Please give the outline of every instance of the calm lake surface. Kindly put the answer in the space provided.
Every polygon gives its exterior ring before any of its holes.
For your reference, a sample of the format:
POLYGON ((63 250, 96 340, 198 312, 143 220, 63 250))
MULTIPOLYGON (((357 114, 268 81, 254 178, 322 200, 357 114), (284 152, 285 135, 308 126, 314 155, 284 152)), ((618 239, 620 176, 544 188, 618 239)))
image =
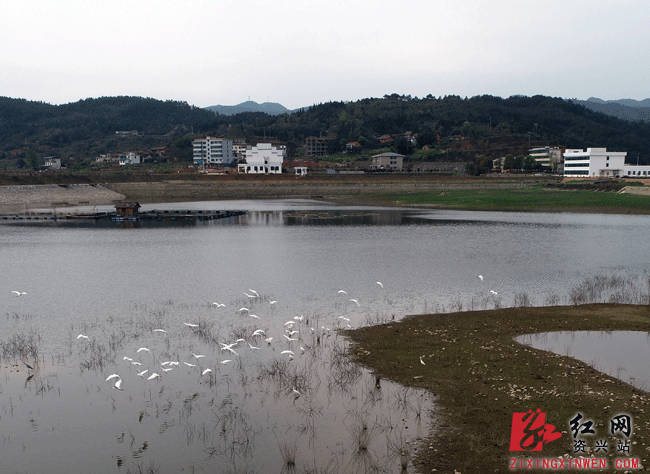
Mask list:
POLYGON ((414 453, 418 438, 428 436, 436 407, 432 394, 406 389, 376 378, 347 360, 347 342, 335 329, 398 319, 409 314, 512 306, 516 304, 570 304, 573 289, 589 279, 614 276, 646 294, 650 263, 650 217, 640 216, 437 211, 338 206, 311 200, 272 200, 181 203, 146 205, 142 209, 247 210, 247 215, 216 221, 157 223, 20 222, 0 224, 0 349, 2 373, 0 380, 0 472, 164 472, 400 472, 400 453, 414 453), (155 372, 161 377, 147 380, 155 372))

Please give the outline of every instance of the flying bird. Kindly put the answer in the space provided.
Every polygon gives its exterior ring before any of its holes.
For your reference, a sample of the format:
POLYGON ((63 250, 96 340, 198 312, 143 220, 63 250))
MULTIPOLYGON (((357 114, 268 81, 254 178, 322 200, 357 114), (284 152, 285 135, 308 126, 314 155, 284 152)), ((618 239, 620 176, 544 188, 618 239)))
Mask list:
POLYGON ((482 282, 484 278, 482 275, 478 275, 478 277, 482 282))
POLYGON ((143 377, 148 371, 148 369, 146 369, 142 371, 137 371, 137 375, 141 377, 142 379, 143 377))
POLYGON ((158 332, 167 333, 167 331, 163 329, 153 329, 153 332, 158 332))
POLYGON ((161 376, 157 373, 153 372, 155 373, 153 373, 146 379, 149 380, 156 378, 160 378, 161 376))
POLYGON ((378 282, 375 283, 380 286, 382 288, 383 288, 383 284, 382 283, 378 281, 378 282))
POLYGON ((341 294, 346 294, 347 296, 347 292, 343 290, 339 290, 338 293, 341 294))
POLYGON ((422 365, 426 365, 424 361, 423 360, 423 356, 420 356, 420 361, 422 365))
POLYGON ((207 369, 203 370, 202 375, 201 373, 202 376, 212 372, 213 371, 209 368, 205 368, 207 369))
POLYGON ((354 299, 350 299, 350 301, 356 303, 359 308, 360 306, 360 305, 358 301, 359 300, 354 299))
POLYGON ((25 292, 19 292, 21 291, 12 290, 12 294, 13 293, 18 297, 22 295, 24 295, 27 293, 25 292))
POLYGON ((490 293, 494 294, 492 295, 497 295, 498 293, 496 291, 492 290, 490 290, 490 293))
POLYGON ((225 304, 220 303, 216 302, 213 302, 212 305, 217 307, 217 308, 221 307, 225 307, 225 304))
POLYGON ((145 347, 142 347, 137 350, 137 353, 141 353, 139 352, 144 351, 151 353, 150 349, 149 349, 145 347))
POLYGON ((195 328, 199 326, 200 325, 186 322, 183 324, 189 327, 194 328, 195 328))
POLYGON ((224 365, 229 362, 231 362, 231 360, 224 360, 220 362, 223 366, 224 365))
POLYGON ((90 338, 86 335, 80 334, 77 336, 77 340, 78 339, 82 338, 87 340, 90 338))

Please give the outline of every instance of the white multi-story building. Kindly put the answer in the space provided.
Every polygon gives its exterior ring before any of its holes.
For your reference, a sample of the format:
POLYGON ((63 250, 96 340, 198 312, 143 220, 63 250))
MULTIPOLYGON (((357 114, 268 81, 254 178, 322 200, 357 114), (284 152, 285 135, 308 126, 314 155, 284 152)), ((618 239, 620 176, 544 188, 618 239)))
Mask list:
POLYGON ((277 147, 269 143, 259 143, 255 146, 248 146, 246 152, 246 164, 239 164, 239 171, 250 174, 278 174, 282 173, 282 165, 286 148, 282 146, 277 147))
POLYGON ((372 163, 371 168, 374 170, 386 170, 401 171, 403 168, 403 161, 404 155, 390 152, 372 156, 372 163))
POLYGON ((567 149, 564 153, 564 177, 618 177, 627 176, 650 177, 650 166, 640 165, 625 164, 625 159, 628 152, 609 152, 604 148, 587 148, 586 150, 578 149, 567 149))
POLYGON ((193 141, 193 161, 195 165, 222 165, 232 163, 234 158, 233 151, 233 144, 232 140, 210 137, 209 136, 204 139, 197 139, 193 141))
POLYGON ((532 156, 539 165, 544 169, 550 169, 561 174, 562 174, 561 166, 562 160, 562 153, 560 147, 551 147, 547 146, 547 147, 536 148, 529 150, 529 156, 532 156))

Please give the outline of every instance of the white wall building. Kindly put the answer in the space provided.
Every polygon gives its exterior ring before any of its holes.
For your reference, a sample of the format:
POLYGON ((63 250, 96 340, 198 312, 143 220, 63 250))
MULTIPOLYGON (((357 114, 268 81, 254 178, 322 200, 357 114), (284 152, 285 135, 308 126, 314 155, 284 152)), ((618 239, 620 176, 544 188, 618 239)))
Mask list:
POLYGON ((193 141, 193 161, 195 165, 222 165, 232 163, 234 158, 233 149, 233 141, 228 139, 209 137, 203 139, 197 139, 193 141))
POLYGON ((625 159, 628 152, 609 152, 604 148, 587 148, 586 150, 578 149, 567 149, 564 154, 564 177, 620 177, 625 176, 646 177, 650 177, 650 166, 625 164, 625 159))
POLYGON ((119 165, 122 166, 138 164, 141 164, 141 155, 137 153, 132 152, 121 153, 119 159, 119 165))
POLYGON ((282 173, 282 164, 284 159, 285 147, 278 147, 274 146, 270 143, 259 143, 255 146, 248 146, 246 152, 246 163, 239 165, 240 172, 255 174, 278 174, 282 173))
POLYGON ((389 152, 376 155, 372 156, 372 163, 371 168, 375 170, 390 170, 401 171, 403 168, 403 161, 404 155, 400 154, 389 152))
POLYGON ((56 157, 46 157, 44 160, 44 167, 47 169, 53 170, 57 170, 61 169, 61 162, 60 158, 56 157))

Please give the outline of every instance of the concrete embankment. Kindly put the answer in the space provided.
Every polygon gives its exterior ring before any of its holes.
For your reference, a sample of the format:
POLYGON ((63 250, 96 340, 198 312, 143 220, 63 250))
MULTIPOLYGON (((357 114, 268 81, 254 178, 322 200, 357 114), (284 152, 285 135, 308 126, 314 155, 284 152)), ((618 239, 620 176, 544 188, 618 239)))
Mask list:
POLYGON ((111 204, 122 200, 126 197, 101 185, 76 184, 72 185, 38 185, 16 186, 0 186, 0 214, 25 212, 31 209, 91 205, 102 205, 111 204))

